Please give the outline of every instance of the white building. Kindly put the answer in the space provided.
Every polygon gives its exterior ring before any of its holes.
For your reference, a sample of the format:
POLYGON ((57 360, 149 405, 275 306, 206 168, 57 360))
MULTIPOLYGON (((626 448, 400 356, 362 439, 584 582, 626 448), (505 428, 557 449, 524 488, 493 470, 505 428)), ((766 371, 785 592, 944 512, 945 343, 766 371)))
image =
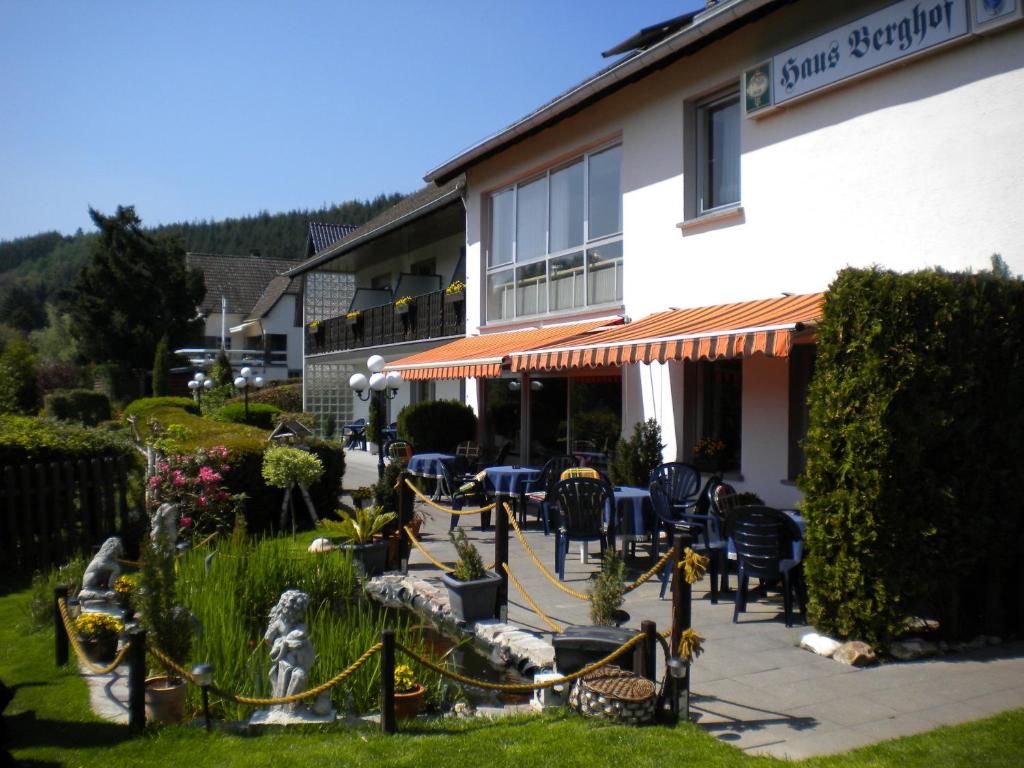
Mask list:
POLYGON ((998 252, 1015 272, 1024 272, 1024 213, 1020 201, 1024 170, 1024 31, 1019 0, 903 0, 899 2, 724 0, 613 48, 623 56, 596 75, 428 173, 427 180, 441 184, 465 175, 467 335, 493 335, 486 358, 461 343, 395 362, 390 368, 443 381, 472 374, 466 396, 482 416, 484 439, 515 439, 523 462, 570 450, 600 452, 641 418, 656 417, 664 429, 667 459, 690 460, 699 437, 727 442, 731 482, 781 507, 800 501, 793 479, 800 470, 806 382, 811 368, 816 297, 843 267, 984 269, 998 252), (599 327, 625 319, 624 328, 585 332, 575 326, 554 342, 506 332, 589 320, 599 327), (670 311, 787 297, 791 299, 687 313, 670 311))

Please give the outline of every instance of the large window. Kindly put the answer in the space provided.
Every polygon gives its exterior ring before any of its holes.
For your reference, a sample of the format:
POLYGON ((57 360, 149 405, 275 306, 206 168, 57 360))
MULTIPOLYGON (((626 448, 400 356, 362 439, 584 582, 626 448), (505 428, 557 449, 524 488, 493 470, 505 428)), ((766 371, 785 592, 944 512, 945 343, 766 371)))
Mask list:
POLYGON ((492 194, 488 202, 489 237, 487 251, 487 321, 498 321, 617 302, 622 300, 622 226, 621 145, 616 145, 588 153, 534 177, 492 194))
POLYGON ((697 208, 698 215, 720 208, 738 204, 740 200, 740 111, 738 92, 732 91, 717 96, 696 106, 698 203, 697 208))
POLYGON ((725 470, 739 469, 740 465, 742 410, 742 360, 701 361, 697 364, 697 391, 698 441, 712 441, 719 445, 714 462, 716 469, 725 470))

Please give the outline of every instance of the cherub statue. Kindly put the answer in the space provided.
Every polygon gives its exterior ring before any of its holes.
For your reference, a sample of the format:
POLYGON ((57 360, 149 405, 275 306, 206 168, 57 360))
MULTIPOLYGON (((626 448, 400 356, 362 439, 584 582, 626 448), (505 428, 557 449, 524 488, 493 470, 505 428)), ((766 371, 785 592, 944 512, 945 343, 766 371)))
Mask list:
MULTIPOLYGON (((308 636, 308 628, 304 621, 309 602, 308 594, 298 590, 286 590, 281 596, 277 604, 270 610, 268 627, 264 637, 270 648, 271 667, 269 674, 273 697, 289 696, 307 690, 309 670, 315 659, 315 650, 308 636)), ((299 711, 302 702, 295 702, 279 706, 280 709, 293 713, 299 711)))
POLYGON ((78 596, 83 606, 89 603, 94 604, 113 600, 117 597, 112 587, 113 582, 120 575, 122 570, 118 562, 123 553, 123 549, 120 537, 108 537, 83 573, 82 586, 78 596))
POLYGON ((154 548, 165 547, 173 549, 177 540, 178 527, 177 522, 179 505, 165 501, 154 512, 151 518, 151 540, 154 548))

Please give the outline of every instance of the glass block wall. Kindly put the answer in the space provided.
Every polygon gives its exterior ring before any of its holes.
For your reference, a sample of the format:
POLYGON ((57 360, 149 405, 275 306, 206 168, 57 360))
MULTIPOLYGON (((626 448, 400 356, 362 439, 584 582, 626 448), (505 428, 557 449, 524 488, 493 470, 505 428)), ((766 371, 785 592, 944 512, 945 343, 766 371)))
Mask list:
POLYGON ((306 274, 304 288, 304 322, 307 324, 315 320, 321 320, 342 315, 348 311, 355 289, 355 279, 351 273, 331 272, 311 272, 306 274))
POLYGON ((340 436, 342 424, 353 420, 353 396, 348 384, 348 379, 355 371, 353 365, 337 363, 317 363, 307 359, 305 363, 304 385, 305 401, 304 411, 320 415, 318 434, 322 436, 340 436))

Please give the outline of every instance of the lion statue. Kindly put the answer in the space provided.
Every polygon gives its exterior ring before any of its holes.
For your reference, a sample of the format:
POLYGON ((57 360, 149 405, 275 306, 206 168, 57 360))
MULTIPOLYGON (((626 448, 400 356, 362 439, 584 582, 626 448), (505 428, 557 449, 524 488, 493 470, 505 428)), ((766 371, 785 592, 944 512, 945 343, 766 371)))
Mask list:
POLYGON ((110 601, 116 598, 116 594, 112 588, 113 583, 122 571, 118 560, 123 554, 123 546, 120 538, 115 536, 107 539, 87 567, 82 578, 82 587, 78 595, 83 607, 87 603, 98 603, 110 601))

